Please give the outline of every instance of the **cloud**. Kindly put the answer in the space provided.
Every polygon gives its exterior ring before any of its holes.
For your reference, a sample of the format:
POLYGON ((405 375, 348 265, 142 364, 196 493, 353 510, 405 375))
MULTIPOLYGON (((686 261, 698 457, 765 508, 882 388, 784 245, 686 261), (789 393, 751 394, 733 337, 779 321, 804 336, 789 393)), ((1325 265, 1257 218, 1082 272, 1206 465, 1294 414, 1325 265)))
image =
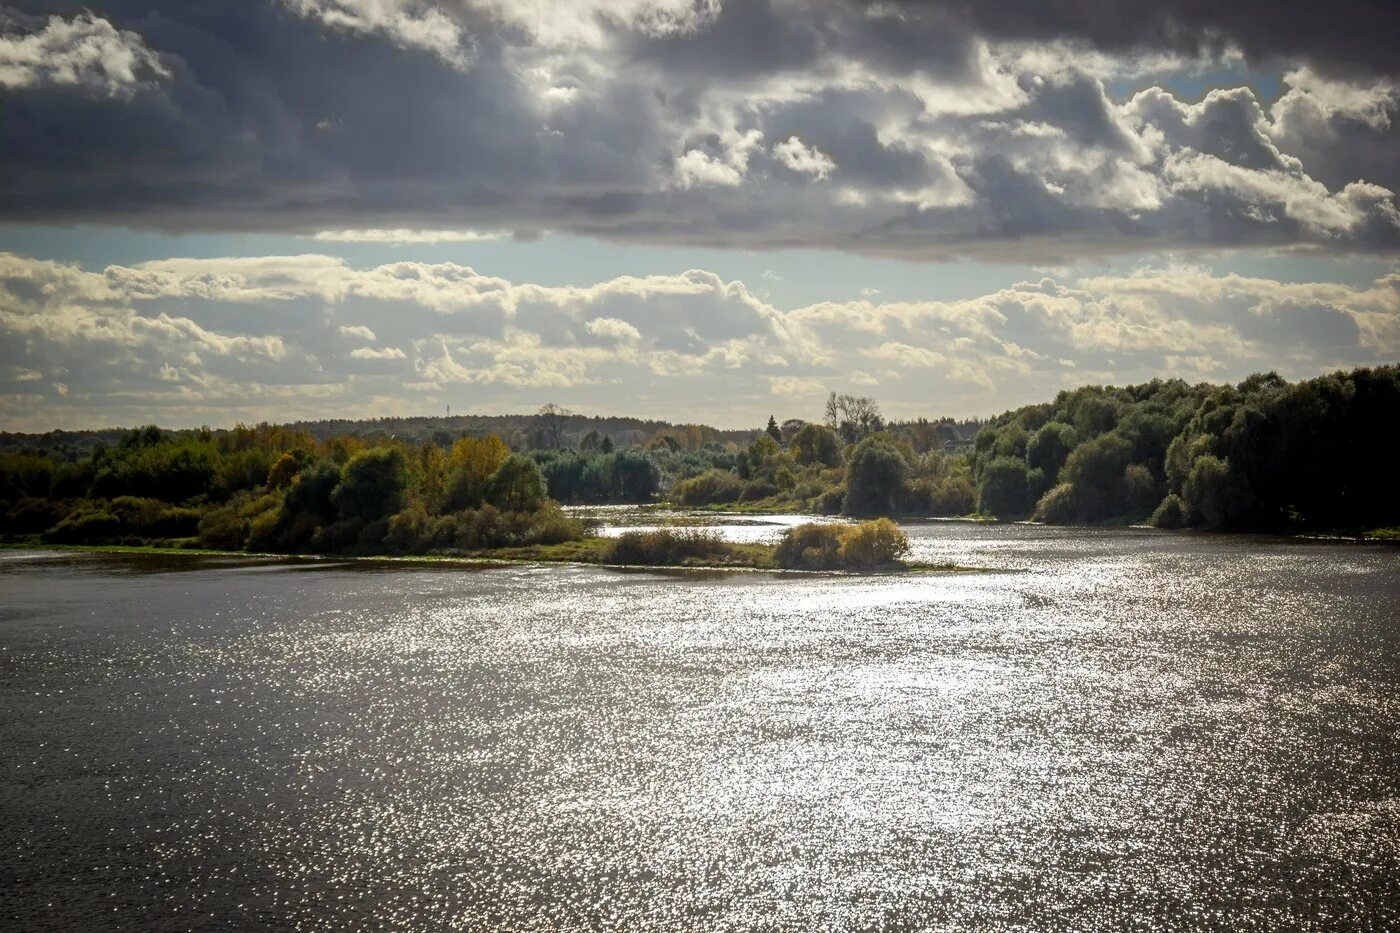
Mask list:
POLYGON ((400 349, 396 347, 376 348, 362 347, 354 350, 349 354, 350 358, 358 360, 403 360, 407 358, 405 353, 400 349))
POLYGON ((640 331, 634 326, 624 321, 607 317, 599 317, 588 321, 584 329, 590 334, 601 339, 618 342, 638 341, 641 336, 640 331))
POLYGON ((360 269, 320 255, 171 260, 98 269, 0 254, 0 415, 16 427, 147 422, 183 424, 410 412, 460 398, 466 387, 479 410, 520 411, 563 396, 575 408, 678 419, 698 411, 720 424, 749 425, 766 420, 773 396, 787 398, 792 416, 813 417, 826 389, 874 394, 892 416, 990 414, 1091 379, 1124 383, 1170 376, 1235 380, 1271 368, 1295 378, 1336 366, 1380 363, 1400 356, 1400 271, 1361 286, 1330 282, 1290 282, 1215 273, 1191 265, 1149 265, 1121 275, 1027 281, 959 300, 825 302, 780 309, 755 296, 745 285, 698 269, 675 275, 612 278, 589 286, 549 286, 503 279, 450 263, 392 263, 360 269))
POLYGON ((709 185, 731 187, 737 187, 743 180, 742 169, 699 150, 690 150, 676 160, 675 167, 675 176, 678 185, 683 188, 709 185))
POLYGON ((21 91, 49 86, 73 88, 97 97, 128 98, 144 85, 171 77, 171 73, 135 32, 117 30, 112 23, 91 13, 82 13, 70 20, 50 15, 41 28, 33 29, 37 21, 17 17, 0 7, 0 90, 21 91))
POLYGON ((1039 4, 822 0, 800 6, 744 0, 716 4, 671 0, 528 4, 457 0, 104 0, 73 19, 0 16, 0 220, 53 224, 102 223, 161 230, 261 230, 305 234, 327 242, 464 243, 493 230, 529 236, 547 229, 616 241, 765 249, 801 247, 913 258, 977 257, 1052 265, 1082 256, 1126 251, 1277 247, 1392 254, 1400 249, 1395 67, 1377 37, 1400 16, 1390 6, 1349 2, 1324 13, 1230 3, 1228 12, 1185 3, 1119 5, 1086 13, 1081 0, 1039 4), (1270 103, 1237 86, 1189 102, 1167 89, 1174 77, 1242 66, 1287 67, 1282 96, 1270 103), (1336 49, 1342 34, 1360 51, 1346 62, 1336 49))
POLYGON ((1239 0, 1226 4, 1197 2, 1193 0, 1120 0, 1109 6, 1083 0, 1043 0, 1032 5, 1009 0, 899 0, 889 5, 901 11, 937 11, 948 18, 967 23, 982 34, 1004 40, 1040 42, 1058 38, 1101 51, 1140 54, 1156 52, 1192 56, 1233 48, 1258 65, 1301 58, 1337 70, 1363 70, 1400 73, 1390 39, 1400 28, 1400 10, 1386 0, 1342 0, 1327 4, 1297 3, 1281 4, 1258 0, 1239 0))
POLYGON ((808 400, 825 395, 827 391, 826 384, 820 379, 801 377, 769 377, 769 384, 770 390, 773 395, 795 398, 807 398, 808 400))
POLYGON ((814 147, 807 147, 795 135, 773 147, 773 155, 783 164, 793 171, 811 176, 818 179, 825 179, 836 167, 836 162, 814 147))
POLYGON ((460 25, 440 7, 415 0, 282 0, 285 6, 302 16, 315 19, 330 29, 360 35, 382 35, 401 48, 429 52, 455 68, 466 68, 473 58, 471 46, 460 25))

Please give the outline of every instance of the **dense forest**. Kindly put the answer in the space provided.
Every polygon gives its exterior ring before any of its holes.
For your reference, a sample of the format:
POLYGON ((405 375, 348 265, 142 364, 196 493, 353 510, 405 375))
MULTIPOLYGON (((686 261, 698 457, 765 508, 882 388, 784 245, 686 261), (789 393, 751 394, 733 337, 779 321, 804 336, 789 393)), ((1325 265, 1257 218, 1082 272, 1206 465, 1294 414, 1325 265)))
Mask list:
POLYGON ((609 432, 607 419, 588 419, 549 405, 502 437, 436 426, 415 434, 373 428, 337 433, 274 425, 168 432, 151 425, 104 438, 8 435, 0 460, 1 537, 10 543, 151 544, 296 553, 425 554, 562 543, 586 538, 588 527, 559 503, 670 502, 679 506, 913 518, 963 516, 1065 523, 1152 523, 1161 527, 1296 532, 1367 529, 1400 524, 1400 501, 1389 429, 1400 406, 1400 368, 1391 366, 1334 373, 1294 384, 1268 373, 1232 386, 1159 381, 1131 387, 1085 387, 979 422, 931 421, 885 422, 874 399, 832 395, 820 421, 793 419, 731 437, 699 425, 659 425, 648 435, 609 432))

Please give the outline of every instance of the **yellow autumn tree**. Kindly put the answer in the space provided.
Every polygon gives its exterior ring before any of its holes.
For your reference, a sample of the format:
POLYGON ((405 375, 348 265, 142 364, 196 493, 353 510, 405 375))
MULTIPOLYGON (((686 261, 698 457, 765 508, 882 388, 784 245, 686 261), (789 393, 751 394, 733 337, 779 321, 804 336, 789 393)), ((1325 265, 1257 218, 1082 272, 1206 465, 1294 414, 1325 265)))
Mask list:
POLYGON ((480 506, 489 479, 510 456, 510 448, 495 434, 479 438, 462 438, 455 443, 449 457, 449 470, 446 494, 446 507, 451 510, 480 506))
POLYGON ((449 457, 436 443, 428 442, 422 449, 419 456, 419 464, 422 476, 422 493, 425 500, 435 505, 441 501, 445 493, 450 467, 449 457))
POLYGON ((286 488, 304 465, 304 459, 289 452, 281 455, 279 459, 275 461, 269 470, 267 484, 275 488, 286 488))

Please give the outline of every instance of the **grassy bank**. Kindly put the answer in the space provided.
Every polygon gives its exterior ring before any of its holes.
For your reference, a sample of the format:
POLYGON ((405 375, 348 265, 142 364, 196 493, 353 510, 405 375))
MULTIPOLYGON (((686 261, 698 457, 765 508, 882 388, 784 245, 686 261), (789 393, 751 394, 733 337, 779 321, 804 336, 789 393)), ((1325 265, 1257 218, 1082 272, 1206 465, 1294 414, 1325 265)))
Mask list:
MULTIPOLYGON (((628 560, 619 560, 617 538, 591 537, 576 541, 421 555, 313 555, 221 550, 173 545, 66 545, 37 542, 12 542, 0 544, 0 549, 123 555, 244 558, 300 562, 320 562, 438 566, 455 565, 475 567, 543 563, 586 565, 618 569, 696 569, 746 571, 797 572, 803 568, 782 567, 777 559, 778 546, 759 543, 711 542, 687 554, 684 543, 678 549, 673 540, 657 544, 656 535, 685 539, 691 536, 653 531, 648 551, 631 550, 628 560)), ((986 572, 986 568, 947 564, 900 562, 862 569, 862 573, 986 572)), ((823 568, 823 572, 851 572, 850 568, 823 568)))

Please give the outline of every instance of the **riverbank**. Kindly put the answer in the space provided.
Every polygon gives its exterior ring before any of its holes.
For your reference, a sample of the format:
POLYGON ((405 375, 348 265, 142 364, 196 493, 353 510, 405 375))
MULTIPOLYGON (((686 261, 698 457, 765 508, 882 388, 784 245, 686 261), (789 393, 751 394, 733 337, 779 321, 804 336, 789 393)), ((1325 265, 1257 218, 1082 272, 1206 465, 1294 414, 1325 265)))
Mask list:
POLYGON ((621 563, 606 560, 610 539, 593 537, 556 545, 527 545, 441 554, 411 555, 330 555, 237 551, 167 545, 70 545, 41 543, 0 543, 0 551, 28 551, 158 556, 243 558, 294 563, 334 563, 381 564, 397 566, 457 566, 477 568, 538 564, 589 566, 622 571, 716 571, 791 574, 885 575, 941 573, 994 573, 993 568, 947 563, 905 562, 901 565, 865 570, 835 570, 813 571, 778 567, 773 561, 774 545, 730 543, 732 558, 688 558, 675 564, 621 563))

